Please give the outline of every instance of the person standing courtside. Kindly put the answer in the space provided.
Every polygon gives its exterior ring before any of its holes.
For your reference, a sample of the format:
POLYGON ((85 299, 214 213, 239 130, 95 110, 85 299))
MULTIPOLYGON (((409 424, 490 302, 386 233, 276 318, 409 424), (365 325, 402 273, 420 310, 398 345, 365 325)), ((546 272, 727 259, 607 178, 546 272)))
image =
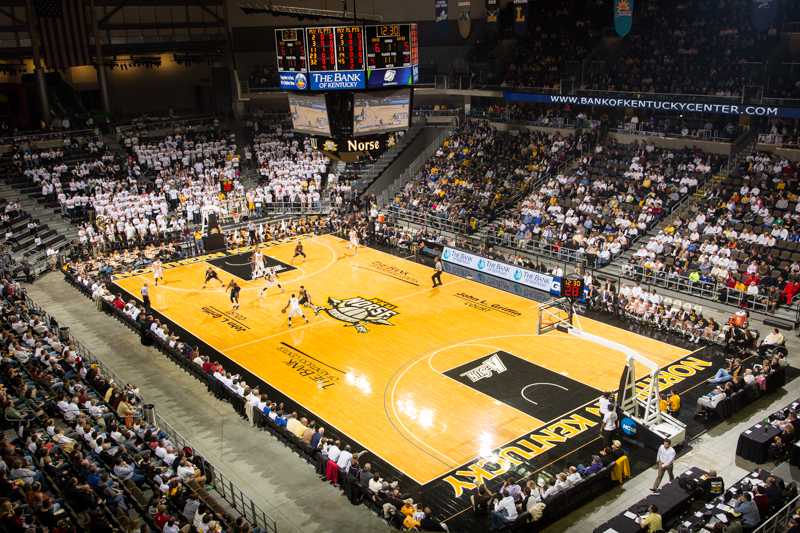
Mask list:
POLYGON ((145 282, 142 287, 141 290, 142 301, 146 312, 150 313, 150 307, 151 305, 149 295, 149 285, 145 282))
POLYGON ((603 414, 603 419, 601 432, 601 436, 606 447, 609 446, 614 437, 617 428, 618 418, 615 405, 613 402, 608 404, 607 409, 603 414))
POLYGON ((670 481, 674 480, 673 465, 676 454, 675 450, 671 445, 670 439, 664 439, 663 443, 659 448, 657 455, 657 462, 658 474, 651 491, 658 492, 664 473, 668 473, 670 481))
POLYGON ((440 256, 437 256, 435 260, 435 265, 434 267, 435 271, 432 277, 433 284, 433 288, 442 285, 441 277, 442 273, 443 267, 442 261, 440 256))

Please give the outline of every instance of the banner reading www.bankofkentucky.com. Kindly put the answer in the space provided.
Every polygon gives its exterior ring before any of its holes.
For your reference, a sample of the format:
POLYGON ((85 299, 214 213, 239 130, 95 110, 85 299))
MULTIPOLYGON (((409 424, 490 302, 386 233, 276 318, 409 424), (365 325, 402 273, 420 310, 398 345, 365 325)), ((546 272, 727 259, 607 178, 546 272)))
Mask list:
POLYGON ((750 105, 735 103, 710 103, 697 101, 653 100, 619 97, 566 95, 560 95, 504 91, 503 96, 505 100, 509 102, 520 103, 608 107, 609 108, 642 109, 680 113, 710 113, 726 115, 767 117, 800 118, 800 108, 757 105, 750 105))

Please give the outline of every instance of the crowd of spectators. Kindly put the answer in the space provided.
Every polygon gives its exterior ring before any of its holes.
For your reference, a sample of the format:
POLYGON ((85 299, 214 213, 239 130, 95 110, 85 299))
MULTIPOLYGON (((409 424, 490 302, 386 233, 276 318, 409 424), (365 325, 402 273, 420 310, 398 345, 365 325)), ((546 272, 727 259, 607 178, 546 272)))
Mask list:
POLYGON ((743 158, 728 179, 715 183, 685 212, 638 249, 624 269, 630 275, 661 278, 667 282, 682 282, 690 286, 719 286, 744 296, 744 305, 758 303, 771 311, 782 305, 791 305, 800 288, 800 207, 797 194, 798 180, 797 166, 785 159, 766 153, 754 152, 743 158))
POLYGON ((593 264, 605 265, 627 249, 632 242, 668 213, 672 207, 706 181, 717 164, 714 158, 700 151, 687 149, 678 151, 661 149, 647 143, 622 144, 611 141, 594 147, 571 168, 548 178, 497 223, 496 235, 502 241, 524 248, 530 245, 569 249, 589 258, 593 264))
POLYGON ((0 318, 3 348, 0 363, 0 405, 3 411, 3 423, 14 432, 0 434, 0 523, 9 531, 48 530, 55 531, 87 530, 91 531, 142 530, 170 533, 196 531, 219 532, 231 530, 254 531, 243 519, 228 516, 205 489, 205 461, 189 448, 176 448, 168 435, 141 419, 142 399, 134 386, 115 383, 96 363, 86 359, 43 313, 29 303, 22 288, 4 275, 0 281, 0 318))
POLYGON ((769 50, 779 43, 778 27, 773 27, 767 32, 754 31, 751 21, 751 3, 747 0, 723 0, 698 4, 683 2, 667 5, 653 0, 637 2, 633 30, 623 39, 621 55, 604 64, 602 68, 589 73, 587 82, 592 89, 609 90, 738 96, 747 84, 763 85, 766 75, 764 58, 768 57, 769 50))
POLYGON ((217 119, 203 123, 192 120, 182 121, 175 118, 160 130, 147 121, 120 130, 120 142, 127 152, 127 163, 106 146, 100 137, 64 139, 64 147, 39 149, 20 146, 14 150, 12 158, 17 170, 27 182, 41 188, 45 200, 60 206, 64 215, 78 224, 79 247, 108 250, 185 238, 193 225, 199 224, 211 212, 221 218, 262 217, 277 205, 320 206, 323 190, 330 187, 333 201, 344 203, 346 191, 338 185, 336 175, 328 172, 328 159, 312 148, 307 137, 291 133, 279 125, 263 129, 241 153, 234 135, 223 131, 217 119), (245 187, 239 164, 257 169, 261 181, 254 187, 245 187))
POLYGON ((608 7, 601 2, 573 0, 569 2, 560 2, 556 7, 552 4, 540 2, 532 2, 528 3, 529 36, 518 41, 515 46, 513 56, 502 78, 502 85, 517 87, 559 88, 563 77, 576 74, 568 67, 575 65, 589 54, 598 42, 608 13, 608 7))
POLYGON ((392 201, 394 206, 451 222, 467 222, 467 231, 474 232, 482 222, 494 219, 503 208, 510 206, 527 186, 548 175, 589 144, 584 136, 567 136, 530 131, 502 132, 481 121, 467 121, 450 135, 414 178, 408 182, 392 201))
POLYGON ((581 491, 592 493, 586 486, 602 477, 604 481, 616 481, 621 482, 630 475, 627 454, 619 440, 613 440, 603 447, 584 464, 565 465, 561 471, 554 473, 542 472, 534 479, 522 480, 516 483, 506 479, 497 492, 493 492, 482 483, 470 498, 473 511, 478 515, 489 515, 491 530, 501 529, 511 524, 516 525, 549 522, 554 518, 553 509, 565 509, 564 502, 574 502, 581 491))

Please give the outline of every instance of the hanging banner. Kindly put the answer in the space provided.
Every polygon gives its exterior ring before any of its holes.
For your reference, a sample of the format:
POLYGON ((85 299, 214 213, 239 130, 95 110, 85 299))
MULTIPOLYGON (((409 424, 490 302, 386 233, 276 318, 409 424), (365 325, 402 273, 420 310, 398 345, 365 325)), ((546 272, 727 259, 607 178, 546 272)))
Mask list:
POLYGON ((435 22, 446 22, 448 18, 448 0, 434 0, 435 16, 435 22))
POLYGON ((515 33, 521 36, 527 34, 528 24, 528 0, 514 0, 513 11, 514 20, 513 25, 515 33))
POLYGON ((751 22, 755 31, 764 32, 770 29, 773 25, 777 17, 778 11, 778 0, 752 0, 751 11, 751 22))
POLYGON ((459 15, 458 16, 458 26, 460 35, 465 39, 469 38, 471 31, 471 0, 463 0, 458 2, 459 15))
POLYGON ((499 11, 498 0, 485 0, 486 18, 486 22, 491 31, 496 29, 497 24, 498 20, 498 15, 499 11))
POLYGON ((621 37, 625 37, 630 31, 632 27, 634 3, 634 0, 614 0, 614 26, 617 34, 621 37))

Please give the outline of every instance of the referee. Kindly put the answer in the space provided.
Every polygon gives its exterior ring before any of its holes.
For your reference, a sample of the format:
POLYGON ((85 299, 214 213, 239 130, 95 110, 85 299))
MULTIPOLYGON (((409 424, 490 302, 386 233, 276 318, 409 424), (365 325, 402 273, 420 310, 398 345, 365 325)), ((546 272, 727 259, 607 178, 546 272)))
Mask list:
POLYGON ((434 266, 435 271, 432 277, 433 284, 433 288, 442 285, 441 277, 443 268, 441 257, 437 256, 435 260, 435 268, 434 266))
POLYGON ((149 288, 147 283, 145 282, 141 289, 141 293, 143 304, 146 310, 149 314, 150 310, 149 288))

